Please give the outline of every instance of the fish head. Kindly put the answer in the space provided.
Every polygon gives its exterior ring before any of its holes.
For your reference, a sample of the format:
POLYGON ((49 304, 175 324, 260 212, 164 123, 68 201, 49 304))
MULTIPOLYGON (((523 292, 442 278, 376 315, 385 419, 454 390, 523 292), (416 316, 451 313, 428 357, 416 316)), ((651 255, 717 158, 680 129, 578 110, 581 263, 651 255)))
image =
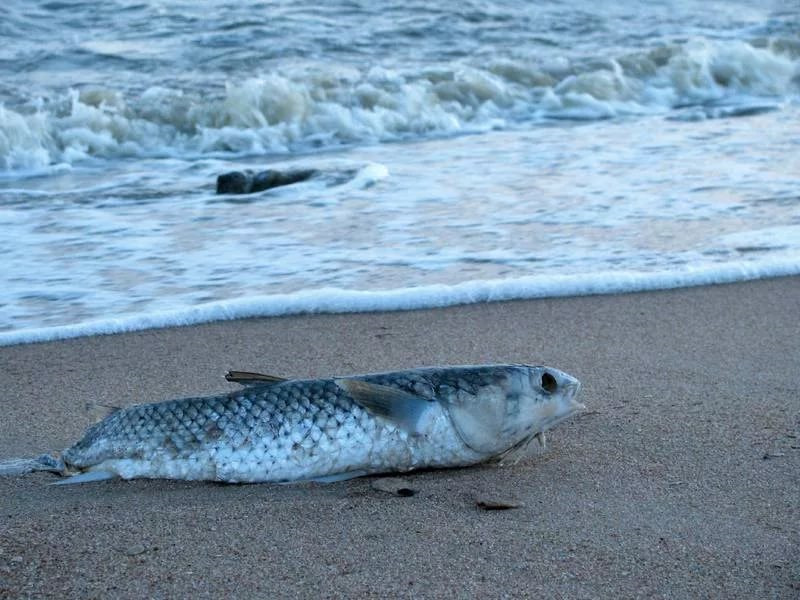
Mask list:
POLYGON ((527 374, 522 376, 523 397, 519 423, 528 426, 531 422, 534 433, 541 433, 551 428, 586 407, 575 398, 580 390, 581 385, 578 379, 562 371, 550 367, 538 366, 536 367, 527 367, 527 374))
POLYGON ((580 382, 570 375, 554 368, 542 366, 512 365, 495 367, 497 371, 486 377, 480 384, 467 389, 459 389, 456 394, 452 395, 447 407, 453 426, 464 443, 473 450, 489 457, 497 455, 549 429, 585 407, 575 399, 580 388, 580 382))

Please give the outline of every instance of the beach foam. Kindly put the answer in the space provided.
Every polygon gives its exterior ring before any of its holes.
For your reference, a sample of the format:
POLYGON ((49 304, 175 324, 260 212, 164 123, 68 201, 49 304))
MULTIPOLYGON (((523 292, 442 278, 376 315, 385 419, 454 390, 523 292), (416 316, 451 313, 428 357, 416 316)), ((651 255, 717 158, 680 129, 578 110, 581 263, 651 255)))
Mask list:
POLYGON ((424 309, 476 303, 551 297, 624 293, 726 283, 781 276, 800 275, 800 262, 796 260, 775 260, 756 263, 743 263, 650 272, 620 271, 591 273, 575 275, 541 275, 510 279, 466 282, 454 285, 434 285, 379 291, 364 291, 329 288, 213 302, 183 309, 161 311, 133 316, 86 322, 63 326, 47 327, 0 333, 0 346, 65 339, 91 335, 101 335, 177 326, 185 326, 224 320, 315 313, 349 313, 424 309))

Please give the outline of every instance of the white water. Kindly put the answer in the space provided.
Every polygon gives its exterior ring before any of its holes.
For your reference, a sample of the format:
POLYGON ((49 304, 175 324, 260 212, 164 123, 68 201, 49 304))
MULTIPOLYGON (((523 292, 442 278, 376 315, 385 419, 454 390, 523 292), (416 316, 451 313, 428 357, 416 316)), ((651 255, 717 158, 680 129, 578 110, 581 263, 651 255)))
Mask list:
POLYGON ((0 333, 0 345, 6 345, 73 338, 88 335, 109 334, 172 326, 183 326, 225 320, 309 313, 343 313, 418 309, 507 300, 646 291, 735 282, 772 276, 799 275, 800 269, 796 260, 766 262, 750 268, 745 264, 714 267, 683 272, 665 271, 648 273, 620 271, 575 275, 533 276, 510 280, 488 280, 448 285, 433 285, 385 291, 353 291, 330 288, 206 303, 188 309, 168 310, 128 317, 83 322, 79 324, 30 329, 18 332, 0 333))
POLYGON ((118 158, 241 156, 289 153, 323 147, 394 141, 430 135, 450 135, 566 119, 589 120, 636 115, 664 114, 679 107, 687 108, 677 118, 698 119, 779 108, 784 98, 798 94, 800 44, 763 42, 763 47, 740 41, 714 41, 701 39, 593 58, 547 60, 499 58, 478 65, 466 60, 401 69, 355 67, 302 62, 257 76, 227 82, 223 90, 188 91, 157 85, 132 94, 106 86, 67 90, 46 100, 37 99, 18 108, 0 107, 0 168, 38 172, 71 165, 90 158, 118 158))
POLYGON ((682 2, 575 5, 512 3, 502 7, 476 2, 448 11, 411 3, 377 9, 334 4, 325 9, 237 3, 211 15, 201 4, 159 9, 120 1, 114 12, 72 6, 70 11, 12 2, 0 33, 7 40, 0 57, 0 213, 0 345, 247 316, 305 312, 404 309, 511 298, 636 291, 800 273, 800 42, 796 34, 800 11, 780 3, 760 7, 682 2), (215 196, 214 178, 229 169, 318 168, 321 174, 310 181, 249 196, 215 196))

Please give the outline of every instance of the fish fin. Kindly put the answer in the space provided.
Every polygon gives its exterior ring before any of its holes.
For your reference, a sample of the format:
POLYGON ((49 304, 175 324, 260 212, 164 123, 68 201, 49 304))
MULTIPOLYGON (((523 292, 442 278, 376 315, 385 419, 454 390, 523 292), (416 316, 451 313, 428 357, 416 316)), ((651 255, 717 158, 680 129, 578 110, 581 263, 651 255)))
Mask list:
POLYGON ((47 471, 62 474, 65 470, 65 466, 63 462, 60 458, 50 455, 45 454, 37 458, 31 459, 21 458, 4 460, 0 461, 0 476, 6 476, 26 474, 37 471, 47 471))
POLYGON ((386 420, 412 434, 420 434, 420 419, 432 403, 428 399, 393 387, 371 383, 356 379, 335 379, 336 385, 349 394, 354 401, 373 415, 386 420))
POLYGON ((316 477, 312 477, 286 481, 280 481, 279 484, 284 485, 313 482, 318 483, 333 483, 361 477, 369 473, 365 470, 357 470, 316 477))
POLYGON ((357 471, 352 471, 311 478, 305 481, 308 481, 322 483, 332 483, 349 480, 367 475, 367 471, 363 470, 359 470, 357 471))
POLYGON ((116 474, 109 471, 98 470, 94 471, 90 471, 79 473, 60 481, 55 482, 51 485, 67 485, 85 483, 107 480, 118 477, 116 474))
POLYGON ((502 466, 511 465, 515 465, 528 455, 528 451, 532 443, 536 436, 531 436, 522 440, 496 457, 491 461, 497 463, 502 466))
POLYGON ((253 372, 231 370, 226 373, 225 378, 227 381, 247 386, 254 385, 275 384, 288 381, 288 379, 272 375, 253 372))
POLYGON ((94 423, 101 421, 110 415, 120 410, 122 407, 91 402, 85 402, 85 408, 87 413, 94 423))
POLYGON ((502 453, 493 460, 502 465, 516 465, 521 460, 529 455, 539 454, 545 450, 545 432, 540 432, 524 439, 502 453), (528 451, 535 440, 539 445, 538 451, 534 452, 528 451))

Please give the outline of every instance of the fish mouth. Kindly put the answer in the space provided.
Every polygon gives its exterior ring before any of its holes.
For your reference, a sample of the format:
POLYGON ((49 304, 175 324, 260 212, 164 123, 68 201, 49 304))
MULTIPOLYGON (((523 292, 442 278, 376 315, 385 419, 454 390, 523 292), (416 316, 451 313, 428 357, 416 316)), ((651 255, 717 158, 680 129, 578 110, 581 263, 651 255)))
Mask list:
POLYGON ((567 399, 574 401, 574 399, 578 394, 581 388, 581 383, 576 379, 564 385, 564 392, 567 399))
POLYGON ((571 378, 571 381, 562 385, 563 402, 568 405, 569 414, 585 409, 585 405, 582 403, 576 400, 576 398, 580 391, 581 387, 581 383, 577 379, 571 378))
POLYGON ((574 384, 571 384, 567 391, 568 393, 565 399, 568 404, 568 411, 564 418, 567 418, 580 411, 585 410, 586 406, 581 402, 579 402, 576 398, 581 388, 581 384, 576 380, 574 384))
POLYGON ((564 383, 561 387, 561 397, 558 401, 558 407, 555 413, 542 420, 538 429, 541 433, 548 430, 586 408, 584 404, 575 399, 580 390, 582 384, 577 380, 571 377, 571 381, 564 383))

